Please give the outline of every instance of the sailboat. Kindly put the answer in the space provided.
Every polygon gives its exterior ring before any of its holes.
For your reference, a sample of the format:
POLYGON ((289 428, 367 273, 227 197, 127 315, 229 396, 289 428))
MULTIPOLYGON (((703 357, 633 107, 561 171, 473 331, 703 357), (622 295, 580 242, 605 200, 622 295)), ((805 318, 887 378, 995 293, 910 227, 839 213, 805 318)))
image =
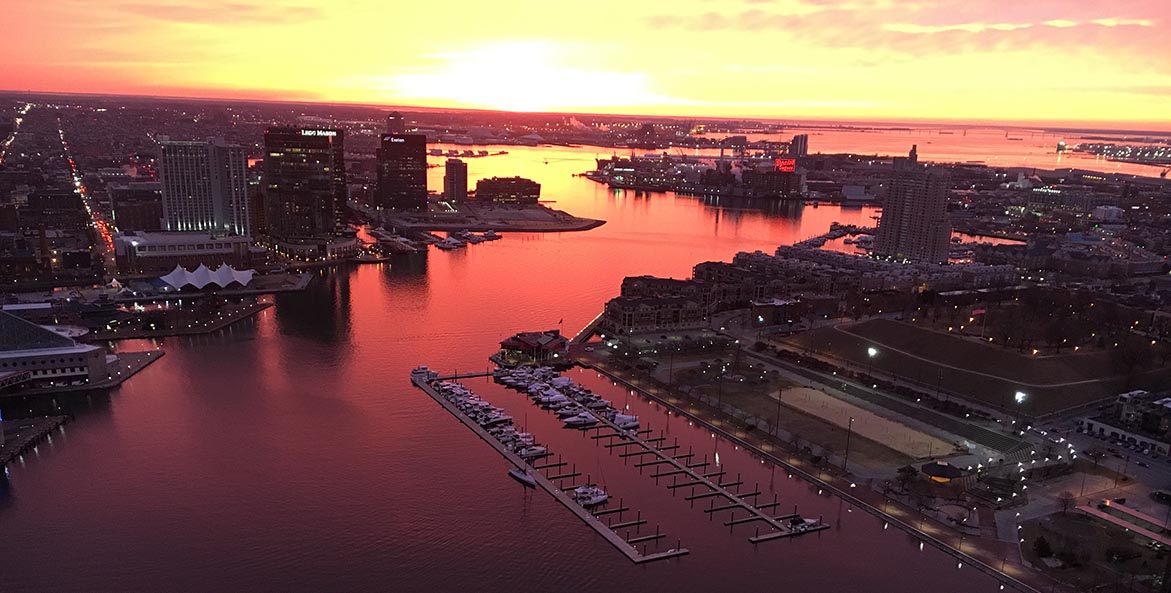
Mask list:
POLYGON ((516 480, 528 488, 536 488, 536 480, 534 476, 529 473, 527 469, 515 468, 508 471, 509 476, 516 480))

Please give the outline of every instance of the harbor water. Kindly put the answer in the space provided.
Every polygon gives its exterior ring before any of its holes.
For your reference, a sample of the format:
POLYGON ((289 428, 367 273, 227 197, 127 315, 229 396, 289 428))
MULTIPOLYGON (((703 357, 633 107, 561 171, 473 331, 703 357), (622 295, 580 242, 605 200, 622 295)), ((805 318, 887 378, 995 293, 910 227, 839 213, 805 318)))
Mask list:
POLYGON ((299 591, 719 591, 761 588, 795 591, 899 593, 920 591, 993 592, 999 583, 904 534, 798 480, 585 369, 569 374, 641 416, 644 423, 697 452, 719 458, 722 469, 779 496, 782 515, 796 508, 807 517, 824 517, 831 530, 753 545, 751 524, 730 529, 673 493, 578 431, 567 431, 522 396, 483 379, 468 379, 468 386, 506 407, 542 441, 606 488, 692 553, 682 558, 636 566, 545 493, 528 491, 506 475, 510 464, 407 380, 410 368, 422 364, 448 372, 482 371, 500 340, 520 330, 579 329, 598 313, 626 275, 688 276, 697 262, 730 259, 738 250, 765 250, 824 233, 832 221, 871 226, 874 210, 793 204, 766 208, 663 194, 644 196, 610 189, 573 175, 593 167, 594 149, 511 149, 509 155, 469 160, 470 176, 520 175, 538 180, 551 206, 608 223, 585 233, 520 234, 454 251, 398 256, 392 262, 322 270, 307 292, 275 296, 274 307, 216 334, 117 344, 128 350, 162 347, 167 355, 112 393, 0 401, 3 417, 70 412, 76 420, 12 466, 0 499, 0 592, 299 591))

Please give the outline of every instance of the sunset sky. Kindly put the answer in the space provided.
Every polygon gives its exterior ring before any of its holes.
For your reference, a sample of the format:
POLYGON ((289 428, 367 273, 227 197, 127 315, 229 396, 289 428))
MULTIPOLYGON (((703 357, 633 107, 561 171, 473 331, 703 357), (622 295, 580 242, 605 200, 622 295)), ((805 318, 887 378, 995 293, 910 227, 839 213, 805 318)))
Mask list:
POLYGON ((332 0, 11 0, 3 3, 4 29, 0 42, 0 89, 279 99, 522 110, 804 118, 1016 120, 1078 122, 1124 122, 1171 127, 1171 0, 709 0, 560 2, 545 0, 474 1, 332 0))

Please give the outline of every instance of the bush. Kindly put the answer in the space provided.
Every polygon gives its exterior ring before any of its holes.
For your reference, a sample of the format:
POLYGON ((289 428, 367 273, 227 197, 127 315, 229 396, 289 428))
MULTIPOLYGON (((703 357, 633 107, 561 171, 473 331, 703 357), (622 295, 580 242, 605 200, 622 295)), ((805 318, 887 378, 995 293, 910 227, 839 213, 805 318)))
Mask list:
POLYGON ((1039 536, 1034 542, 1033 547, 1034 553, 1040 558, 1047 558, 1052 556, 1053 552, 1050 544, 1044 536, 1039 536))
POLYGON ((1109 547, 1103 552, 1107 561, 1115 563, 1124 563, 1141 555, 1139 553, 1129 549, 1120 547, 1109 547))

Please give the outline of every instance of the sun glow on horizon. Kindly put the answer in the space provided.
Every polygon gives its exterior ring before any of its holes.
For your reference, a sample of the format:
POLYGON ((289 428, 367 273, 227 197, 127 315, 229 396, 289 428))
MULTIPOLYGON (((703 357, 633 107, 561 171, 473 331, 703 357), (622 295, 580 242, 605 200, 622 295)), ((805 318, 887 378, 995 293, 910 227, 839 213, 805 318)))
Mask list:
POLYGON ((688 103, 653 92, 646 73, 589 69, 568 64, 565 56, 574 51, 588 51, 547 40, 493 42, 460 51, 445 51, 424 56, 422 64, 402 73, 380 76, 361 76, 343 83, 367 92, 384 93, 388 100, 427 103, 439 102, 511 111, 548 111, 664 105, 683 105, 688 103))

